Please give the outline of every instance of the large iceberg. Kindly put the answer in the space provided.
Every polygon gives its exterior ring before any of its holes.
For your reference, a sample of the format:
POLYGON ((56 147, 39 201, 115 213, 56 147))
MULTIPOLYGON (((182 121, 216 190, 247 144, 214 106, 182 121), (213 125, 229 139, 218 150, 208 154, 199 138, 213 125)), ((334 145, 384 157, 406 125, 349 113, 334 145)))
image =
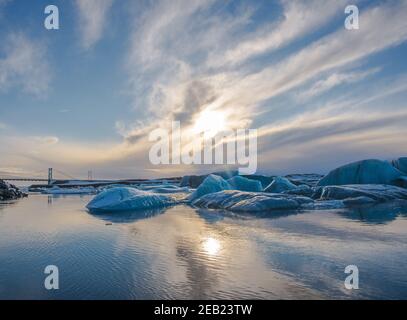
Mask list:
POLYGON ((296 196, 281 194, 277 194, 253 192, 245 192, 233 190, 227 190, 205 195, 194 201, 192 204, 198 207, 212 209, 222 209, 237 212, 255 212, 279 210, 294 210, 299 208, 303 205, 313 203, 312 199, 305 197, 296 196))
POLYGON ((246 191, 253 192, 261 192, 263 189, 261 182, 256 180, 252 180, 241 176, 236 176, 234 177, 227 180, 227 181, 234 190, 246 191))
POLYGON ((340 185, 361 184, 377 184, 398 185, 400 184, 399 180, 404 174, 387 162, 378 160, 364 160, 340 167, 332 171, 318 182, 318 186, 340 185))
POLYGON ((189 198, 190 200, 194 200, 203 196, 207 194, 218 192, 224 190, 231 190, 232 188, 228 182, 221 177, 216 175, 209 175, 195 191, 191 194, 189 198))
POLYGON ((346 200, 345 204, 363 204, 372 202, 383 202, 395 200, 407 200, 407 190, 396 186, 386 185, 375 185, 372 184, 368 185, 354 185, 332 186, 318 187, 314 195, 314 199, 323 200, 346 200))
POLYGON ((97 195, 86 207, 91 211, 111 212, 114 211, 128 211, 150 209, 163 207, 175 204, 177 202, 172 198, 165 195, 157 194, 132 188, 124 187, 114 188, 106 190, 97 195))
POLYGON ((281 193, 285 191, 292 190, 296 189, 298 187, 296 185, 290 182, 287 178, 281 177, 276 177, 270 185, 266 187, 264 191, 270 193, 281 193))

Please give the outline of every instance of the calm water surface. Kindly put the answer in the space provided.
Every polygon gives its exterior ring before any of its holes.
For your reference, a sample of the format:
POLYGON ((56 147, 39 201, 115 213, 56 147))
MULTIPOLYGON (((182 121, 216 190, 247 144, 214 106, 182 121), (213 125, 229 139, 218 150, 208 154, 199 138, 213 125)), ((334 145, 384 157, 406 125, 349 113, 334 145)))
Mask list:
POLYGON ((271 214, 252 216, 193 209, 187 206, 179 206, 159 211, 104 215, 93 215, 84 210, 91 196, 54 196, 32 195, 28 198, 11 203, 0 203, 0 299, 239 299, 248 298, 277 299, 309 299, 332 298, 356 299, 377 298, 388 299, 407 298, 407 204, 395 203, 356 210, 333 210, 271 214), (48 265, 58 265, 60 276, 60 290, 47 292, 44 287, 44 268, 48 265), (346 265, 358 265, 360 273, 360 290, 349 291, 344 288, 345 270, 346 265))

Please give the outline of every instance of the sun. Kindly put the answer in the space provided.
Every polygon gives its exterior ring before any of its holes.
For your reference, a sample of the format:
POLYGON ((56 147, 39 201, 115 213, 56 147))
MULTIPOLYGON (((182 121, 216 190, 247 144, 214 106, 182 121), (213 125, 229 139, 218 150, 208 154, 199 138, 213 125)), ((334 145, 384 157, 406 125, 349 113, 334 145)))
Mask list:
POLYGON ((213 137, 220 132, 226 130, 226 121, 224 113, 217 111, 210 111, 206 110, 201 112, 197 118, 193 129, 194 133, 198 134, 200 133, 204 133, 206 137, 212 138, 213 137))

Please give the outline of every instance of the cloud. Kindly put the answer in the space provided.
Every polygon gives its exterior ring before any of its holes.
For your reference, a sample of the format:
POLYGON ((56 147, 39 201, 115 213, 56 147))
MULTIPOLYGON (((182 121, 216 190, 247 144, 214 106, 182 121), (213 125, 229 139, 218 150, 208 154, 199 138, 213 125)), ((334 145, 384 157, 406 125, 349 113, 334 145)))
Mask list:
POLYGON ((298 97, 299 100, 305 100, 322 94, 328 91, 337 86, 345 84, 350 84, 358 82, 373 74, 377 73, 381 68, 375 68, 370 70, 365 71, 342 73, 334 73, 323 79, 318 81, 307 90, 302 92, 298 97))
POLYGON ((102 37, 106 22, 109 10, 113 4, 114 0, 76 0, 76 5, 79 11, 80 26, 82 33, 82 45, 86 50, 92 48, 102 37))
POLYGON ((8 35, 0 49, 3 58, 0 58, 0 90, 5 91, 13 87, 20 87, 24 92, 38 96, 43 96, 48 92, 51 79, 51 72, 46 55, 46 48, 44 44, 30 39, 21 33, 16 33, 8 35))
POLYGON ((36 136, 38 137, 34 137, 32 138, 40 144, 45 145, 52 145, 57 144, 59 140, 58 137, 52 136, 46 136, 40 137, 36 136))
POLYGON ((237 45, 221 53, 221 55, 212 55, 209 65, 220 66, 240 64, 251 58, 283 48, 299 38, 309 33, 315 32, 330 21, 336 16, 343 14, 343 9, 346 5, 347 1, 343 0, 332 2, 320 0, 300 1, 282 1, 283 9, 283 16, 279 23, 274 22, 269 23, 250 34, 243 36, 243 40, 239 39, 237 45))

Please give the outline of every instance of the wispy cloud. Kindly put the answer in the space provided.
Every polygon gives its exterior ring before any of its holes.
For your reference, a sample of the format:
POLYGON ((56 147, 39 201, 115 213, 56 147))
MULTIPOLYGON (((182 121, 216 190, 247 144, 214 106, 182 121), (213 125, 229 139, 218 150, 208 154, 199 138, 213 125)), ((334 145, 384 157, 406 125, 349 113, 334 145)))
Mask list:
POLYGON ((319 80, 314 84, 307 90, 302 92, 298 95, 298 99, 303 100, 311 98, 322 94, 328 91, 337 86, 345 84, 350 84, 358 82, 364 79, 369 76, 374 74, 381 70, 379 68, 375 68, 365 71, 360 71, 344 73, 334 73, 330 75, 326 78, 319 80))
POLYGON ((342 0, 331 2, 318 0, 302 1, 292 1, 282 0, 283 10, 283 15, 279 22, 274 22, 268 23, 252 33, 244 35, 238 39, 237 45, 223 52, 211 55, 211 59, 209 61, 209 65, 222 66, 240 64, 251 58, 283 48, 299 38, 309 33, 315 32, 330 21, 335 16, 341 15, 343 10, 347 3, 347 0, 342 0))
POLYGON ((12 87, 18 87, 28 93, 38 96, 42 96, 46 94, 49 88, 51 77, 51 70, 46 58, 46 46, 42 43, 31 39, 21 33, 16 33, 8 36, 3 43, 0 49, 3 58, 0 58, 0 90, 7 90, 12 87))
POLYGON ((90 49, 101 39, 106 23, 108 13, 114 1, 115 0, 76 0, 76 4, 79 10, 80 26, 82 34, 82 44, 85 49, 90 49))

